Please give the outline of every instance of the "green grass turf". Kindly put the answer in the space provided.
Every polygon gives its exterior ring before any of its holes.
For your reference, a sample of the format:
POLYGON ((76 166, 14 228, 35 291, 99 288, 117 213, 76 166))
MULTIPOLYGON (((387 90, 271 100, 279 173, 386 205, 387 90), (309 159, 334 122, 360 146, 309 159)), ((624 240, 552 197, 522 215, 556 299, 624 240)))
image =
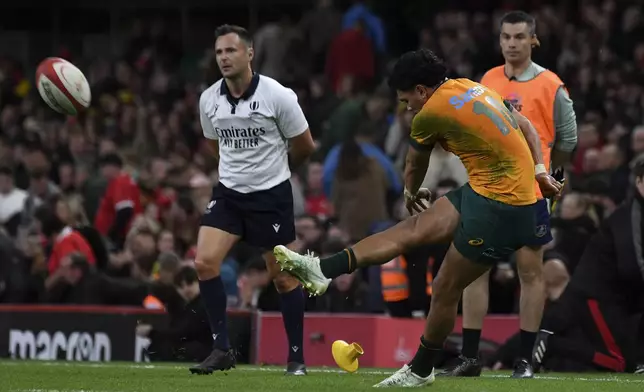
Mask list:
MULTIPOLYGON (((178 391, 183 392, 202 391, 246 391, 250 392, 267 391, 283 392, 288 391, 331 391, 335 392, 348 391, 372 390, 372 385, 385 378, 392 370, 361 369, 357 374, 349 374, 333 369, 311 369, 307 377, 284 377, 282 368, 270 367, 241 366, 226 373, 218 372, 208 376, 190 375, 185 365, 167 364, 99 363, 20 361, 0 361, 0 392, 122 392, 126 391, 155 392, 178 391)), ((611 392, 644 391, 644 376, 626 375, 601 375, 547 374, 533 380, 510 380, 507 373, 486 373, 479 379, 437 379, 430 389, 436 391, 458 392, 462 391, 491 392, 495 391, 512 392, 551 392, 574 391, 584 392, 601 391, 611 392)))

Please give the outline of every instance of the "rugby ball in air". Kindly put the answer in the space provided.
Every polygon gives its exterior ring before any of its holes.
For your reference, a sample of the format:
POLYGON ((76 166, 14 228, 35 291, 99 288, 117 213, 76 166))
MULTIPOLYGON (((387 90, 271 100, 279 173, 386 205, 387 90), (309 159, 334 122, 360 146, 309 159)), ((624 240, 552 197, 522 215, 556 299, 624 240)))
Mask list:
POLYGON ((66 115, 76 115, 85 109, 89 107, 91 100, 91 93, 89 85, 85 76, 76 66, 66 60, 60 58, 50 57, 42 61, 39 65, 36 71, 36 85, 40 95, 47 105, 57 112, 66 115))

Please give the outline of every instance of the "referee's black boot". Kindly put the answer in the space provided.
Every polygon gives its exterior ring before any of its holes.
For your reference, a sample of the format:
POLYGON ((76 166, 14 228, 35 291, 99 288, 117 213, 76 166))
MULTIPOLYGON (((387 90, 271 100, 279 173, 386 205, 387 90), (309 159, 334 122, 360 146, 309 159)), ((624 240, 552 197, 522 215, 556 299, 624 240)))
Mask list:
POLYGON ((236 359, 233 350, 224 351, 215 348, 212 352, 204 361, 197 365, 189 368, 191 374, 206 375, 212 374, 215 371, 225 371, 236 367, 236 359))
POLYGON ((285 374, 285 375, 300 376, 308 375, 307 374, 307 370, 305 365, 301 363, 295 362, 290 362, 287 364, 287 368, 285 374))
POLYGON ((479 377, 481 374, 482 366, 478 358, 468 358, 462 355, 458 356, 458 362, 453 366, 446 369, 440 372, 436 373, 436 377, 479 377))
POLYGON ((644 364, 639 364, 636 368, 635 372, 633 373, 638 374, 644 375, 644 364))
POLYGON ((513 372, 510 378, 517 378, 521 379, 526 378, 534 378, 534 373, 532 365, 525 359, 520 359, 515 363, 513 372))

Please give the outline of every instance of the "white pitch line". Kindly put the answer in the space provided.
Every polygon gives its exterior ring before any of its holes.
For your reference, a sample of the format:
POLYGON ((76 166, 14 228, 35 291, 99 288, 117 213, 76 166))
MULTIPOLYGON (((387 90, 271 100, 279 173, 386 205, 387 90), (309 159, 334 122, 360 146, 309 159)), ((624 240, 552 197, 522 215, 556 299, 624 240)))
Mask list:
MULTIPOLYGON (((134 369, 157 370, 169 369, 178 370, 186 370, 187 366, 156 364, 138 364, 136 363, 130 364, 75 362, 43 362, 33 361, 33 363, 41 366, 66 367, 110 368, 121 368, 134 369)), ((534 379, 551 381, 572 380, 586 382, 608 382, 621 383, 644 384, 644 379, 622 379, 618 377, 600 377, 596 378, 588 377, 574 377, 563 374, 560 376, 552 376, 536 375, 534 379)), ((243 365, 235 371, 283 372, 283 369, 276 367, 261 367, 243 365)), ((346 373, 339 369, 321 368, 309 368, 308 371, 312 373, 343 374, 346 373)), ((391 375, 394 371, 379 370, 371 369, 369 370, 359 370, 356 374, 371 375, 391 375)), ((509 376, 500 374, 484 374, 480 377, 487 378, 509 378, 509 376)), ((0 361, 0 366, 18 366, 26 362, 18 362, 0 361)), ((56 390, 27 390, 30 392, 56 392, 56 390)), ((113 392, 115 391, 66 391, 57 392, 113 392)))
POLYGON ((119 391, 114 391, 94 390, 86 390, 82 389, 78 390, 58 389, 15 389, 13 390, 8 391, 11 392, 117 392, 119 391))

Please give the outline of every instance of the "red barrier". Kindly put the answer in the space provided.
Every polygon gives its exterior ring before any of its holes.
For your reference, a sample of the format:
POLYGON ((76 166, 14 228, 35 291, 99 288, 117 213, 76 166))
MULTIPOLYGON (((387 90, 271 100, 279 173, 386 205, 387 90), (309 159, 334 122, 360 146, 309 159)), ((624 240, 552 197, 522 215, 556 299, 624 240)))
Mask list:
MULTIPOLYGON (((307 364, 311 366, 335 366, 330 348, 332 342, 339 339, 351 342, 358 342, 364 348, 365 354, 360 360, 362 366, 384 368, 398 368, 411 359, 417 348, 420 336, 423 330, 425 321, 417 319, 396 319, 383 316, 324 314, 306 315, 304 329, 304 350, 307 364)), ((255 364, 284 364, 286 360, 286 349, 287 342, 281 315, 277 313, 260 313, 258 317, 255 341, 255 364)), ((519 330, 519 321, 517 316, 494 316, 486 318, 481 338, 499 343, 503 343, 519 330)), ((454 333, 462 332, 461 319, 459 316, 454 333)))

